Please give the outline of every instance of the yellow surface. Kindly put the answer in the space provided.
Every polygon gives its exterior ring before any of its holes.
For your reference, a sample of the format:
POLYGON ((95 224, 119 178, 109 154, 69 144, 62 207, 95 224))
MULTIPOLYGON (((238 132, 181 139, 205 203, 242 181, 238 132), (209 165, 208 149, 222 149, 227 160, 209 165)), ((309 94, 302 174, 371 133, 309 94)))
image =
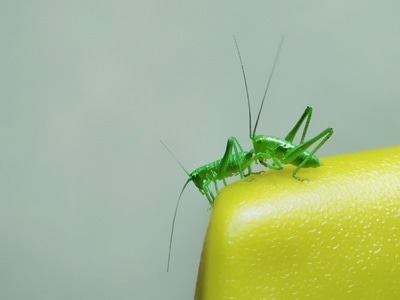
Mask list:
POLYGON ((325 166, 314 169, 302 169, 298 175, 311 181, 301 182, 290 177, 294 167, 288 167, 281 171, 271 170, 230 185, 223 189, 215 202, 205 241, 200 265, 195 298, 212 300, 229 299, 400 299, 400 146, 329 157, 321 160, 325 166))

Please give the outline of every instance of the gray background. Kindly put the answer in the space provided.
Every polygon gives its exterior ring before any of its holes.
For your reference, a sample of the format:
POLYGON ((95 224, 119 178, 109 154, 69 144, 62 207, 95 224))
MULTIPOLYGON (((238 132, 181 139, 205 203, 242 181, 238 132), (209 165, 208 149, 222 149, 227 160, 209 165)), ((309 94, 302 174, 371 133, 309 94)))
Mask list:
POLYGON ((336 132, 319 152, 320 156, 398 144, 400 79, 400 6, 399 1, 78 1, 0 1, 0 138, 0 299, 189 299, 193 297, 200 252, 210 212, 206 199, 190 184, 184 195, 177 220, 170 272, 165 272, 171 221, 175 202, 186 176, 158 139, 164 140, 189 171, 221 157, 229 135, 238 137, 246 149, 250 149, 244 87, 232 36, 236 35, 240 45, 256 112, 281 34, 286 36, 284 47, 275 73, 259 128, 260 133, 285 136, 308 104, 315 109, 309 133, 313 135, 331 125, 336 132))

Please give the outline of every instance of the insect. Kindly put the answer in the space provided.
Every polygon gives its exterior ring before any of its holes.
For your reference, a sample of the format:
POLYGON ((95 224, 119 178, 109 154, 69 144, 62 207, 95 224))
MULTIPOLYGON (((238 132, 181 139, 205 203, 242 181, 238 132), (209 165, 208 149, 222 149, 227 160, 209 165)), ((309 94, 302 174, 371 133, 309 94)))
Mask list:
POLYGON ((177 202, 172 223, 167 268, 168 273, 170 260, 173 235, 176 217, 181 197, 186 187, 191 180, 194 183, 201 193, 205 195, 211 206, 213 206, 215 197, 209 187, 212 182, 216 192, 219 193, 217 181, 223 181, 224 185, 227 185, 226 178, 237 175, 242 179, 246 176, 253 174, 251 167, 253 163, 257 162, 270 169, 281 170, 285 164, 291 164, 297 166, 291 175, 296 179, 301 181, 305 180, 296 175, 301 168, 317 167, 322 164, 314 154, 330 137, 333 133, 333 128, 328 128, 309 140, 305 141, 305 138, 312 115, 312 107, 307 107, 299 120, 284 139, 267 135, 256 135, 256 131, 268 90, 279 56, 283 42, 283 37, 280 43, 267 83, 255 124, 252 130, 251 110, 249 90, 240 51, 236 39, 234 39, 241 66, 245 87, 247 100, 249 120, 249 137, 252 142, 254 148, 249 151, 244 151, 236 138, 232 137, 228 139, 226 150, 222 158, 198 168, 191 173, 186 170, 165 144, 161 141, 164 146, 177 161, 181 167, 188 176, 188 178, 181 190, 177 202), (296 135, 305 120, 305 124, 299 145, 295 145, 293 142, 296 135), (307 151, 310 147, 319 141, 312 151, 307 151), (248 174, 243 173, 247 168, 248 174), (268 163, 267 160, 272 160, 272 163, 268 163))
POLYGON ((322 165, 318 158, 314 155, 319 148, 330 138, 333 133, 333 129, 329 127, 310 139, 305 141, 305 139, 313 111, 311 107, 307 107, 303 114, 295 125, 290 131, 284 139, 267 135, 256 135, 256 131, 273 73, 280 54, 283 41, 282 37, 267 83, 263 96, 257 118, 252 131, 251 110, 250 99, 247 81, 240 52, 236 39, 234 38, 243 76, 245 86, 249 115, 249 136, 253 145, 254 159, 264 166, 270 169, 281 170, 285 164, 291 164, 296 167, 291 175, 298 180, 302 181, 306 180, 296 175, 301 168, 314 168, 322 165), (305 123, 299 144, 296 146, 293 142, 296 135, 305 120, 305 123), (317 144, 311 151, 307 151, 313 144, 317 144), (272 163, 267 163, 267 160, 272 160, 272 163))
POLYGON ((171 232, 167 268, 168 273, 170 259, 173 235, 176 217, 181 197, 188 183, 192 181, 202 194, 204 194, 212 207, 214 203, 215 198, 209 186, 213 182, 216 193, 219 192, 217 181, 222 181, 225 186, 227 185, 226 178, 237 175, 242 179, 250 174, 252 174, 251 165, 255 160, 252 151, 245 152, 235 137, 228 138, 226 149, 222 159, 209 163, 196 169, 191 173, 186 170, 165 144, 161 141, 164 146, 177 161, 181 167, 188 176, 188 178, 181 190, 176 205, 173 218, 171 232), (246 169, 248 170, 248 174, 243 174, 246 169))

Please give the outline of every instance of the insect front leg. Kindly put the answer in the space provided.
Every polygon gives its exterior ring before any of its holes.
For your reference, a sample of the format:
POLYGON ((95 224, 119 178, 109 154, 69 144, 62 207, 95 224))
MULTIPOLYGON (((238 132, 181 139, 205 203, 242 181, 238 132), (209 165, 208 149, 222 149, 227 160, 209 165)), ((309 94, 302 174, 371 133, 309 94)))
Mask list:
POLYGON ((270 154, 262 153, 258 153, 255 157, 259 162, 261 164, 266 167, 270 169, 279 170, 283 169, 283 165, 281 161, 277 158, 276 157, 272 157, 270 154), (272 159, 273 163, 271 164, 269 164, 265 161, 268 159, 272 159))
MULTIPOLYGON (((216 194, 220 193, 219 192, 218 183, 217 184, 217 179, 214 179, 213 181, 215 192, 216 190, 216 194)), ((224 185, 226 186, 227 184, 225 178, 223 180, 224 185)), ((217 174, 215 173, 213 174, 214 178, 217 178, 217 174)))
POLYGON ((303 143, 306 135, 311 118, 313 110, 312 107, 306 107, 306 108, 302 115, 291 131, 288 134, 285 138, 285 140, 291 143, 292 143, 294 139, 304 120, 306 120, 306 121, 301 138, 300 143, 301 144, 303 143))
MULTIPOLYGON (((214 200, 215 198, 209 187, 211 180, 206 180, 208 181, 204 182, 203 186, 200 190, 201 193, 205 195, 207 199, 211 206, 213 206, 214 200)), ((215 184, 215 181, 214 182, 215 184)))

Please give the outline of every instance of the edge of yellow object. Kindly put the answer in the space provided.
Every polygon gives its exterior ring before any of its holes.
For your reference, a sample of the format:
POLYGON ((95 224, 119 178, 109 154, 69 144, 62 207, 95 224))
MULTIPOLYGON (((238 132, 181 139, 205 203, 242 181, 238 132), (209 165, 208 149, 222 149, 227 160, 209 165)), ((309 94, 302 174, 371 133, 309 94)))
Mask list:
POLYGON ((301 182, 292 178, 293 167, 289 166, 280 171, 271 170, 231 184, 223 189, 215 201, 204 244, 197 282, 195 299, 347 299, 393 299, 400 294, 400 146, 396 146, 329 157, 322 159, 323 166, 315 169, 302 169, 297 175, 310 181, 301 182))

